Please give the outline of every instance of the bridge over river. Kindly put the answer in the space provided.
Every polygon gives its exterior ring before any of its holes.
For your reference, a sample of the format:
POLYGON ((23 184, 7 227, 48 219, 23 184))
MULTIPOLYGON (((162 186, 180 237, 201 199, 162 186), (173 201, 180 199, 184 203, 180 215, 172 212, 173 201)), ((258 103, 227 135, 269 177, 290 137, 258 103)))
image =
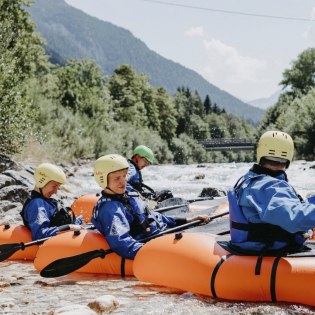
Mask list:
POLYGON ((243 138, 244 139, 228 138, 218 138, 214 139, 199 139, 198 142, 200 144, 208 151, 222 151, 231 150, 235 151, 242 150, 254 150, 257 140, 253 139, 249 139, 243 138))

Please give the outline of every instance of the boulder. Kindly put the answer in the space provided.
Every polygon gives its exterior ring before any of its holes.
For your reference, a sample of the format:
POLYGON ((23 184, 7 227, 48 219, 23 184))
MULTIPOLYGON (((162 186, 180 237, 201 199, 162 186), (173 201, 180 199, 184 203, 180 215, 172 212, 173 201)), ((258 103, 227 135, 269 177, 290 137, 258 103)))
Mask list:
POLYGON ((221 197, 226 196, 226 192, 217 188, 208 187, 204 187, 206 188, 203 188, 201 193, 200 193, 199 197, 221 197))
POLYGON ((27 187, 31 189, 34 187, 34 183, 33 176, 27 169, 23 169, 19 171, 13 170, 9 169, 11 170, 7 170, 2 174, 12 178, 15 180, 15 184, 20 185, 27 187))
POLYGON ((87 306, 83 305, 75 304, 71 305, 70 305, 62 307, 54 311, 51 311, 47 314, 50 315, 55 315, 59 314, 66 315, 96 315, 97 313, 95 312, 87 306))
POLYGON ((10 200, 0 200, 0 206, 1 212, 6 212, 12 209, 18 208, 18 209, 22 208, 22 203, 9 201, 10 200))
POLYGON ((88 304, 88 306, 98 314, 105 314, 111 312, 119 306, 119 302, 118 301, 114 296, 110 295, 104 295, 95 299, 88 304))
POLYGON ((7 186, 14 185, 16 183, 14 179, 11 177, 6 175, 0 174, 0 189, 7 186))
POLYGON ((0 154, 0 173, 1 173, 8 169, 19 169, 19 165, 13 161, 8 157, 2 154, 0 154))
POLYGON ((8 200, 10 201, 24 203, 24 202, 27 198, 29 195, 29 189, 24 186, 20 185, 10 185, 12 186, 7 186, 0 189, 0 200, 8 200))

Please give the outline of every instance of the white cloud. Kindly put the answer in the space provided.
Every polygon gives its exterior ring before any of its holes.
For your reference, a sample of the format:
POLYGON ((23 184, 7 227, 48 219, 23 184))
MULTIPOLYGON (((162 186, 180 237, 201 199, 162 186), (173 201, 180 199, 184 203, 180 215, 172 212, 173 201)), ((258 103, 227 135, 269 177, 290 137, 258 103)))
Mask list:
POLYGON ((204 35, 204 28, 201 26, 197 26, 195 27, 191 27, 189 30, 185 31, 185 35, 189 36, 190 37, 203 37, 204 35))
POLYGON ((251 57, 242 55, 238 50, 225 44, 221 41, 216 39, 203 40, 207 55, 207 64, 203 67, 202 72, 206 79, 218 86, 226 90, 235 95, 241 95, 246 91, 240 91, 247 85, 248 92, 251 88, 258 89, 260 84, 267 79, 263 77, 263 72, 265 72, 267 65, 266 61, 251 57))

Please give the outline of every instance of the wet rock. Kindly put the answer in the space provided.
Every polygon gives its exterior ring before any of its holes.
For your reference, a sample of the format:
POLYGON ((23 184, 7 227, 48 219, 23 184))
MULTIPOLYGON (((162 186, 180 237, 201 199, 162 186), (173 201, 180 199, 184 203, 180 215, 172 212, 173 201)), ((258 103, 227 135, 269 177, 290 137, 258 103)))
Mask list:
POLYGON ((0 288, 3 288, 10 287, 10 283, 5 281, 0 281, 0 288))
POLYGON ((11 177, 3 174, 0 174, 0 189, 4 187, 9 186, 15 184, 15 180, 11 177))
POLYGON ((18 171, 12 170, 8 170, 4 172, 3 171, 3 175, 9 176, 15 180, 15 184, 25 186, 31 189, 34 185, 33 175, 26 170, 25 169, 18 171))
POLYGON ((204 179, 205 178, 205 174, 199 174, 195 176, 196 181, 197 180, 204 179))
POLYGON ((65 306, 54 311, 50 311, 48 314, 49 315, 55 315, 59 314, 66 315, 96 315, 97 313, 95 312, 87 306, 75 304, 71 305, 65 306))
POLYGON ((8 200, 10 201, 24 203, 29 194, 29 188, 28 190, 25 186, 17 185, 10 185, 12 186, 7 186, 0 189, 0 200, 8 200))
POLYGON ((219 188, 205 187, 207 188, 203 188, 201 193, 200 193, 199 197, 221 197, 226 196, 226 192, 218 189, 219 188))
POLYGON ((13 161, 8 157, 4 155, 0 154, 0 171, 1 173, 8 169, 17 169, 19 168, 18 164, 13 161))
POLYGON ((88 304, 88 306, 98 314, 105 314, 111 312, 119 306, 119 302, 118 301, 114 296, 110 295, 104 295, 97 298, 88 304))
POLYGON ((7 200, 0 200, 0 208, 2 212, 6 212, 13 209, 17 208, 19 208, 17 209, 22 208, 22 204, 18 202, 14 202, 7 200))

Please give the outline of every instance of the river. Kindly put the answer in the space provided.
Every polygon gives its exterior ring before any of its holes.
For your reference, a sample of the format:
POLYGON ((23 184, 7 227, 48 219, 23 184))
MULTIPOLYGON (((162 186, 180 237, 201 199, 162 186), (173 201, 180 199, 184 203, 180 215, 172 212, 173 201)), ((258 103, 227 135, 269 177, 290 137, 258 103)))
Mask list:
MULTIPOLYGON (((172 289, 139 282, 134 277, 123 280, 119 277, 78 274, 74 273, 70 275, 53 279, 41 278, 32 263, 22 262, 5 261, 0 264, 0 314, 48 314, 64 306, 87 305, 92 299, 104 295, 113 295, 120 305, 110 314, 128 314, 132 315, 145 314, 227 314, 315 314, 315 310, 309 307, 291 304, 253 303, 232 302, 220 301, 186 292, 180 292, 172 289)), ((238 178, 250 168, 251 164, 243 163, 223 163, 221 164, 184 165, 164 165, 150 166, 143 170, 143 177, 146 184, 156 189, 168 188, 172 190, 175 196, 189 198, 197 197, 203 187, 215 187, 224 191, 235 183, 238 178)), ((303 197, 315 192, 315 175, 314 162, 294 161, 287 172, 291 183, 303 197)), ((93 178, 91 165, 85 165, 77 168, 73 176, 69 178, 69 183, 65 186, 66 198, 70 202, 72 197, 99 190, 93 178)), ((312 288, 312 283, 309 288, 305 288, 307 295, 307 290, 312 288)), ((75 311, 73 314, 84 314, 75 311)))

